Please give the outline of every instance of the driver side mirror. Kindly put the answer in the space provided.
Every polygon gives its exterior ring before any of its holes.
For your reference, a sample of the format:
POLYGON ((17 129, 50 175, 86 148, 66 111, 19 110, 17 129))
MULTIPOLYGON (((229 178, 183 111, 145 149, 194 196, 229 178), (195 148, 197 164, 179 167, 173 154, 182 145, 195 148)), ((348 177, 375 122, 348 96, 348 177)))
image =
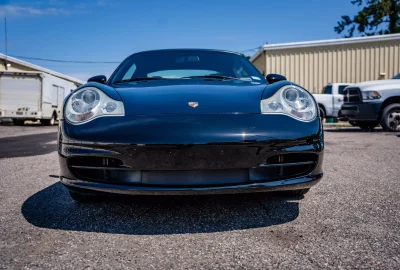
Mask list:
POLYGON ((284 76, 279 74, 268 74, 266 77, 267 82, 270 84, 272 84, 279 81, 287 80, 288 79, 284 76))
POLYGON ((92 77, 88 79, 88 82, 95 82, 103 84, 105 84, 107 80, 106 76, 102 75, 99 75, 92 77))

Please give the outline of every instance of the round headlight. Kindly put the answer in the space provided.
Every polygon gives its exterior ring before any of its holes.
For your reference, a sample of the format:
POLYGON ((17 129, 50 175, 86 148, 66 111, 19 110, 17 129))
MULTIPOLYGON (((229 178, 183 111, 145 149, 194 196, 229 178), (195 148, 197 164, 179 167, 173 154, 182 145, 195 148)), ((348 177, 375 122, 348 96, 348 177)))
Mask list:
POLYGON ((65 105, 64 111, 64 115, 67 120, 72 123, 81 123, 86 122, 97 117, 105 115, 124 115, 124 110, 123 103, 112 99, 99 89, 92 87, 85 87, 77 91, 69 97, 65 105), (105 104, 102 106, 99 104, 105 104))
POLYGON ((309 105, 310 101, 311 98, 307 92, 297 87, 290 87, 292 88, 288 88, 283 91, 283 100, 292 108, 296 110, 302 110, 306 109, 309 105))
POLYGON ((276 113, 289 115, 295 118, 306 121, 312 121, 317 115, 317 106, 313 98, 310 93, 300 87, 293 85, 286 85, 280 89, 271 97, 267 99, 261 100, 261 113, 276 113))
POLYGON ((96 94, 91 90, 88 90, 84 91, 82 95, 82 99, 85 103, 90 104, 94 103, 96 99, 96 94))
POLYGON ((291 88, 284 90, 284 97, 290 102, 294 102, 298 97, 298 91, 295 89, 291 88))

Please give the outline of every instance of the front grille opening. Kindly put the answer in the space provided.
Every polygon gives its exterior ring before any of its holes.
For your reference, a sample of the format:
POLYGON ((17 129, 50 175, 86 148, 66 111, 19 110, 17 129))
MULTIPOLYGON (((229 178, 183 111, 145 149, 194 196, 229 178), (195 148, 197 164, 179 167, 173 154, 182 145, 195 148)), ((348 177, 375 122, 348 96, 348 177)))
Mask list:
POLYGON ((88 180, 111 181, 116 180, 122 177, 130 179, 132 177, 123 174, 127 174, 130 167, 124 166, 122 161, 118 159, 113 158, 101 157, 73 157, 68 159, 68 166, 71 171, 74 175, 76 177, 83 180, 88 180))
POLYGON ((141 183, 141 171, 135 170, 124 170, 102 169, 91 169, 75 168, 71 168, 71 170, 76 177, 83 180, 98 181, 106 181, 124 183, 141 183))
POLYGON ((358 110, 357 106, 349 106, 347 105, 343 107, 342 110, 351 111, 357 111, 358 110))
POLYGON ((267 164, 273 164, 290 163, 305 162, 309 161, 316 162, 318 158, 319 157, 315 154, 311 153, 295 153, 291 154, 287 154, 275 155, 267 159, 267 164))
POLYGON ((105 181, 109 178, 106 171, 105 170, 93 169, 72 168, 71 168, 72 173, 78 178, 84 180, 96 180, 105 181))
POLYGON ((315 169, 316 163, 312 163, 310 164, 295 165, 287 166, 263 167, 252 168, 250 171, 250 181, 255 182, 276 181, 281 179, 299 177, 305 176, 312 172, 315 169))
POLYGON ((346 88, 348 89, 344 90, 343 95, 344 99, 344 103, 358 103, 362 101, 360 89, 358 88, 346 88))
POLYGON ((121 167, 124 163, 120 160, 115 158, 99 157, 73 157, 68 159, 68 165, 71 166, 79 166, 98 167, 121 167))
POLYGON ((268 174, 271 179, 278 179, 292 177, 297 177, 304 176, 310 173, 314 170, 317 163, 318 157, 316 154, 310 153, 294 153, 290 154, 285 154, 275 155, 268 158, 266 164, 263 164, 264 169, 268 168, 268 174))
POLYGON ((128 166, 124 166, 121 160, 113 158, 91 157, 71 157, 68 161, 68 166, 73 175, 78 179, 97 182, 111 182, 117 184, 151 185, 162 186, 206 186, 230 184, 241 183, 252 183, 270 181, 275 181, 287 178, 300 177, 308 175, 314 170, 317 165, 318 155, 311 153, 283 153, 285 154, 275 155, 268 158, 266 164, 261 164, 257 167, 246 169, 231 170, 230 176, 226 170, 203 170, 196 173, 196 171, 171 171, 165 172, 136 170, 128 166))

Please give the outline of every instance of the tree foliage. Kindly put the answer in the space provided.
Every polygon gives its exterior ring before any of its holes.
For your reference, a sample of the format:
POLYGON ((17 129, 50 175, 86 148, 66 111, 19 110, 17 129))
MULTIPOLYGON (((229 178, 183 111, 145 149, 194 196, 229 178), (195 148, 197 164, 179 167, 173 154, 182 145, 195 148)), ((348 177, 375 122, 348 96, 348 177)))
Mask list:
POLYGON ((347 15, 342 16, 342 18, 334 29, 339 34, 340 34, 347 29, 347 34, 343 37, 352 37, 355 33, 356 28, 360 35, 367 36, 400 33, 400 0, 351 0, 352 5, 357 5, 363 8, 352 18, 347 15))

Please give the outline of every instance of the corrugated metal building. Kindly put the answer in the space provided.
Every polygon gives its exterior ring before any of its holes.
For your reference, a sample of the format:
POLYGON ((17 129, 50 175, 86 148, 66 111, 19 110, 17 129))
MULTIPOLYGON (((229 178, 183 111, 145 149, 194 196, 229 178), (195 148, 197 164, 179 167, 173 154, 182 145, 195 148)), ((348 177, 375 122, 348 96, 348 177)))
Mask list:
POLYGON ((381 79, 389 79, 400 72, 400 34, 327 40, 276 44, 269 44, 263 45, 255 55, 250 60, 263 74, 276 73, 284 75, 290 80, 304 87, 314 93, 319 93, 326 84, 331 83, 355 83, 365 81, 381 79))

